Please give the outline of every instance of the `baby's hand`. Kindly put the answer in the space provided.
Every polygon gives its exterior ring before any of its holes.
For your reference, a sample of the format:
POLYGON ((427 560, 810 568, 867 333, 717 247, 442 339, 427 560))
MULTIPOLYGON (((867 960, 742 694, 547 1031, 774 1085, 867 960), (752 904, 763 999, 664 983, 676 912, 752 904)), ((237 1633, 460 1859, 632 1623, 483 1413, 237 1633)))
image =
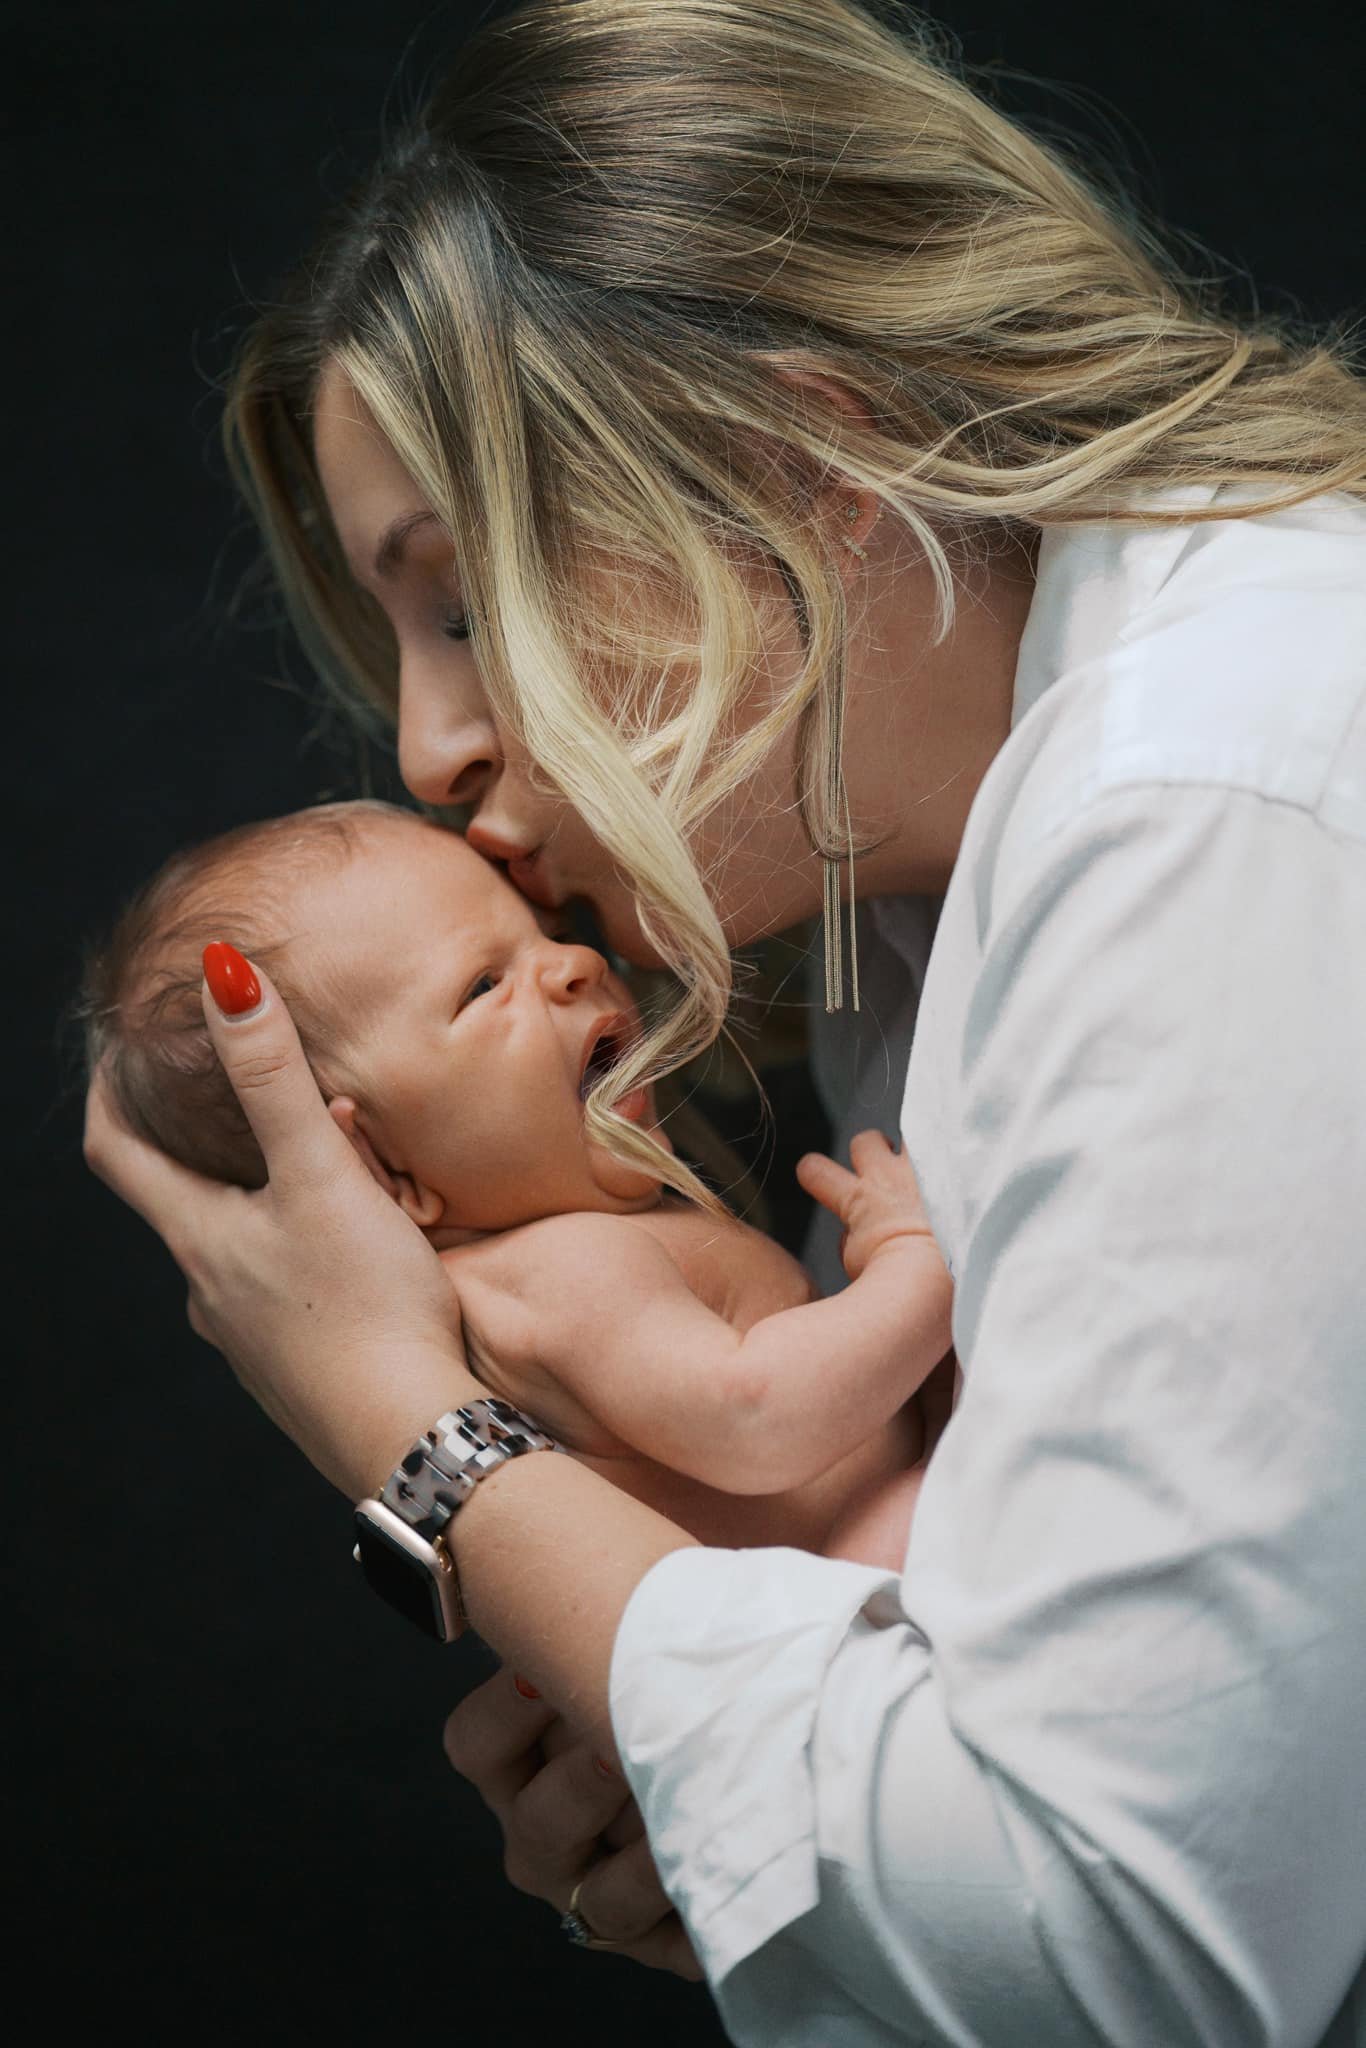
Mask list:
POLYGON ((850 1144, 851 1172, 821 1153, 807 1153, 797 1162, 796 1177, 805 1191, 839 1218, 846 1232, 840 1250, 849 1279, 857 1280, 877 1253, 900 1240, 934 1241, 905 1145, 898 1153, 880 1131, 870 1129, 855 1136, 850 1144))

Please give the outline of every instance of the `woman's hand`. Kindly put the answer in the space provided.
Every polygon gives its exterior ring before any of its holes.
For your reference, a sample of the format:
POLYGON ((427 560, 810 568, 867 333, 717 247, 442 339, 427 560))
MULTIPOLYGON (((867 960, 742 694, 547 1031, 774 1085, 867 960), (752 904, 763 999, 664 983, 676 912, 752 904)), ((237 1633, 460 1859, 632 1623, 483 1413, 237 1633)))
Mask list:
POLYGON ((353 1500, 378 1489, 419 1434, 444 1410, 480 1392, 464 1364, 458 1308, 446 1271, 415 1225, 379 1187, 327 1111, 284 1003, 259 967, 260 1004, 241 1017, 224 1017, 205 989, 204 1007, 211 1038, 265 1157, 270 1183, 251 1192, 201 1178, 130 1133, 118 1119, 99 1073, 86 1099, 86 1163, 160 1234, 188 1282, 191 1328, 224 1354, 240 1382, 324 1475, 353 1500))
POLYGON ((443 1744, 452 1767, 472 1782, 504 1830, 504 1873, 515 1888, 541 1899, 563 1913, 580 1878, 577 1908, 584 1920, 617 1954, 695 1982, 703 1975, 682 1923, 661 1887, 639 1813, 614 1757, 604 1757, 573 1734, 551 1706, 502 1666, 496 1674, 465 1697, 447 1719, 443 1744))

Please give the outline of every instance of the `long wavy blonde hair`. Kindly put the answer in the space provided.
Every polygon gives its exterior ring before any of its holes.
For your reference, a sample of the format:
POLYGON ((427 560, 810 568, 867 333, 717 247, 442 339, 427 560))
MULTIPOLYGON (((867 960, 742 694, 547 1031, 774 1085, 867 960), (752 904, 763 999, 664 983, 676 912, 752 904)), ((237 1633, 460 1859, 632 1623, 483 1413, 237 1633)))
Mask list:
POLYGON ((261 525, 292 615, 320 673, 348 705, 392 724, 397 697, 396 646, 379 606, 351 580, 314 469, 309 421, 322 368, 335 362, 350 378, 448 534, 490 706, 634 885, 643 926, 676 978, 676 998, 587 1107, 593 1137, 695 1199, 714 1200, 688 1168, 604 1105, 642 1079, 671 1073, 715 1039, 727 1019, 733 965, 689 836, 795 723, 798 802, 814 853, 830 861, 850 847, 841 768, 846 610, 835 542, 812 512, 812 483, 835 472, 907 528, 934 572, 940 641, 954 624, 954 552, 1059 521, 1249 516, 1334 489, 1366 496, 1366 393, 1346 331, 1312 335, 1282 319, 1232 317, 1210 284, 1192 280, 1130 200, 1004 115, 968 78, 945 31, 890 0, 534 0, 482 27, 334 218, 284 294, 246 333, 230 380, 225 427, 230 460, 261 525), (781 572, 803 633, 805 664, 758 725, 736 717, 765 636, 746 566, 758 559, 781 572), (1164 485, 1243 485, 1236 507, 1158 511, 1147 497, 1164 485), (813 405, 779 369, 824 373, 856 395, 872 421, 813 405))

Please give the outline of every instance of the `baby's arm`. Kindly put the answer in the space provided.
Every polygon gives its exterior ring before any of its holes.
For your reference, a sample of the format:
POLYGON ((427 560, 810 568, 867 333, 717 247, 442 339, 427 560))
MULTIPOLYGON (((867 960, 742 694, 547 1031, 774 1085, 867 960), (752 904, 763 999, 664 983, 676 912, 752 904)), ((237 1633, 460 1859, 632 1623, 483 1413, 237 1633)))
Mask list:
POLYGON ((591 1215, 558 1218, 536 1228, 522 1299, 536 1327, 537 1363, 623 1441, 665 1465, 721 1490, 752 1495, 786 1491, 826 1470, 892 1417, 950 1348, 951 1283, 926 1223, 909 1162, 876 1133, 863 1133, 852 1146, 853 1173, 815 1154, 802 1161, 802 1182, 847 1223, 845 1256, 852 1283, 841 1295, 771 1314, 741 1335, 695 1296, 662 1244, 626 1219, 591 1215))

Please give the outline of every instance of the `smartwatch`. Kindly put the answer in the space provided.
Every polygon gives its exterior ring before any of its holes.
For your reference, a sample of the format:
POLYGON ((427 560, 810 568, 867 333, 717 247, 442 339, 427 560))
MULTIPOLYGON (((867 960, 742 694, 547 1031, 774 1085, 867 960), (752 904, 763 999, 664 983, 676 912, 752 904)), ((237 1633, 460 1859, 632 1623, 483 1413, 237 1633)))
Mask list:
POLYGON ((445 1539, 446 1527, 481 1479, 508 1460, 532 1451, 563 1449, 511 1404, 496 1398, 481 1398, 443 1415, 410 1449, 378 1494, 356 1504, 354 1556, 372 1589, 426 1634, 443 1643, 454 1639, 467 1624, 456 1569, 445 1539))

